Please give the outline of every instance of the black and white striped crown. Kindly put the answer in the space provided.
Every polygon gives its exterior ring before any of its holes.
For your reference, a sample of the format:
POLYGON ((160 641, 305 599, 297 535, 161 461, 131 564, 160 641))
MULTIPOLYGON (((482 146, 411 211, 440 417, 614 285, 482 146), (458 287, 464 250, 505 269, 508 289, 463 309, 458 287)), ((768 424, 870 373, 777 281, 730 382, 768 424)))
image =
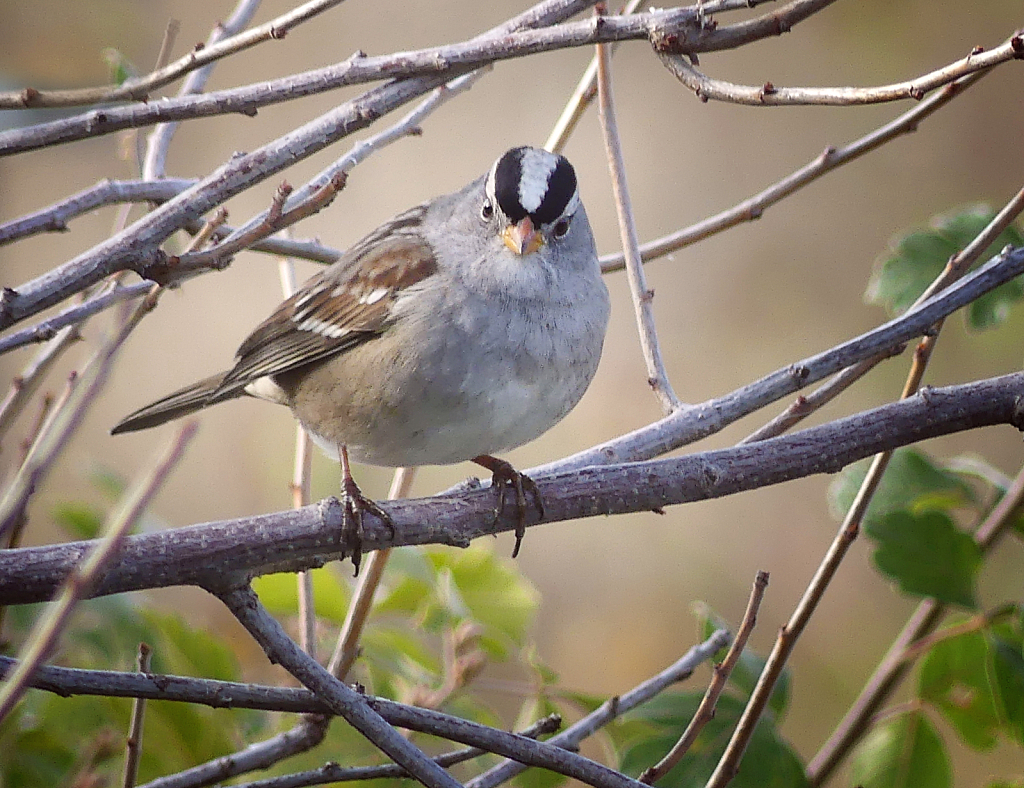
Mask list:
POLYGON ((575 211, 579 201, 576 176, 573 168, 565 157, 540 149, 525 146, 510 149, 495 163, 489 176, 491 190, 498 207, 513 223, 517 223, 528 215, 536 225, 549 225, 561 217, 570 215, 575 211))

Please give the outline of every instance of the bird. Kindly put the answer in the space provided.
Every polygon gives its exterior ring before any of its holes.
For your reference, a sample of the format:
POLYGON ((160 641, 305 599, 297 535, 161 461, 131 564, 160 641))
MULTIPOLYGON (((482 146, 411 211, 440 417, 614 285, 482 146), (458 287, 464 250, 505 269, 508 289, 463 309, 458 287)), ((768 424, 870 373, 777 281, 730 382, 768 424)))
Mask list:
POLYGON ((602 279, 592 230, 580 196, 575 170, 564 156, 522 145, 504 152, 485 173, 458 191, 433 198, 398 215, 366 235, 284 301, 240 345, 231 368, 183 388, 128 415, 111 429, 116 434, 150 428, 235 397, 250 396, 287 406, 324 452, 340 461, 345 518, 361 533, 363 512, 373 513, 395 533, 390 515, 362 493, 352 477, 351 461, 386 467, 442 465, 471 461, 489 470, 498 496, 494 516, 500 518, 508 491, 514 492, 518 511, 513 558, 518 554, 525 531, 528 492, 543 517, 543 502, 533 480, 496 455, 534 440, 562 420, 584 395, 598 368, 610 313, 609 293, 602 279))

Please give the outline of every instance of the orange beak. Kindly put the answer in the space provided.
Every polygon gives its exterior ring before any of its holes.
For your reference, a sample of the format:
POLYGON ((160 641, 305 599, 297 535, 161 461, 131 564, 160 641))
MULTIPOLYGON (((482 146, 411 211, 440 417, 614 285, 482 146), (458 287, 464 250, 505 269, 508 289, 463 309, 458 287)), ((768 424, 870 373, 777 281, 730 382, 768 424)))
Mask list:
POLYGON ((544 242, 543 236, 535 230, 531 217, 527 216, 515 224, 510 225, 502 232, 502 238, 506 246, 517 255, 524 256, 537 251, 544 242))

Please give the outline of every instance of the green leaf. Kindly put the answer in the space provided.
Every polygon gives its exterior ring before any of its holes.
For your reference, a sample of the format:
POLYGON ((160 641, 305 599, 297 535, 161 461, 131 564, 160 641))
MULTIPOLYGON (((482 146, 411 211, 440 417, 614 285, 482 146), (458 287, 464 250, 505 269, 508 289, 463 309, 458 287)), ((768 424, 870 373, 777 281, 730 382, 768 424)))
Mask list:
POLYGON ((868 732, 851 756, 850 783, 864 788, 952 788, 952 775, 944 745, 934 728, 921 712, 908 712, 885 720, 868 732))
MULTIPOLYGON (((948 470, 918 449, 903 448, 895 451, 863 520, 863 525, 867 527, 890 512, 904 510, 917 513, 936 509, 947 510, 975 503, 976 497, 973 489, 960 473, 948 470)), ((841 520, 849 509, 866 474, 870 461, 864 461, 847 467, 829 487, 829 503, 835 517, 841 520)))
MULTIPOLYGON (((350 591, 346 583, 340 580, 333 568, 329 566, 311 570, 315 611, 318 618, 323 618, 340 625, 345 620, 350 598, 350 591)), ((252 586, 268 610, 279 615, 298 615, 298 582, 296 573, 278 573, 254 578, 252 586)))
POLYGON ((374 607, 374 614, 395 613, 405 615, 415 615, 423 606, 426 600, 433 596, 435 581, 435 570, 422 549, 410 548, 393 549, 390 555, 388 570, 385 576, 383 586, 374 607))
POLYGON ((1022 623, 1019 617, 1014 625, 999 624, 991 627, 992 680, 996 691, 998 712, 1007 734, 1020 745, 1024 747, 1024 641, 1021 634, 1022 623))
POLYGON ((104 522, 104 514, 95 507, 84 503, 68 502, 55 505, 52 515, 56 523, 60 526, 71 536, 77 539, 93 539, 97 537, 104 522))
MULTIPOLYGON (((989 223, 996 214, 986 206, 972 206, 933 218, 929 229, 912 231, 894 240, 888 253, 881 258, 869 283, 866 298, 869 302, 884 306, 892 315, 903 312, 917 299, 941 272, 950 258, 970 243, 989 223)), ((972 303, 967 310, 968 325, 975 329, 990 328, 1004 321, 1011 305, 1024 295, 1024 280, 1018 278, 999 287, 972 303)), ((1023 239, 1019 231, 1012 225, 980 256, 982 263, 996 254, 1007 244, 1020 245, 1023 239)))
POLYGON ((128 484, 124 476, 110 467, 100 466, 90 472, 90 483, 103 494, 106 499, 112 502, 118 501, 126 492, 128 484))
POLYGON ((918 230, 905 234, 894 241, 888 254, 880 260, 869 282, 865 297, 868 302, 885 307, 891 315, 902 313, 919 297, 942 270, 948 260, 957 250, 953 243, 934 232, 926 230, 918 230))
POLYGON ((481 644, 494 655, 502 656, 507 647, 503 640, 520 646, 525 642, 528 630, 539 604, 539 594, 534 586, 524 577, 511 559, 497 557, 490 549, 474 546, 464 550, 433 550, 428 552, 428 558, 434 565, 439 577, 448 578, 443 585, 442 602, 452 615, 466 616, 486 628, 481 644))
POLYGON ((965 743, 976 750, 987 751, 995 746, 1000 725, 996 702, 991 685, 988 667, 991 659, 989 644, 982 632, 973 632, 940 641, 931 648, 922 662, 918 686, 919 696, 934 705, 957 731, 965 743))
POLYGON ((101 51, 101 56, 107 64, 110 76, 110 81, 116 85, 120 85, 130 78, 136 75, 137 71, 134 67, 129 59, 119 50, 115 48, 106 48, 101 51))
POLYGON ((873 560, 882 573, 895 580, 904 592, 970 608, 976 607, 974 592, 977 574, 982 561, 981 551, 971 536, 959 530, 951 519, 944 513, 932 511, 917 515, 898 510, 878 519, 872 520, 864 530, 877 543, 873 560))
MULTIPOLYGON (((702 696, 697 693, 664 693, 626 717, 647 722, 646 726, 637 728, 637 735, 624 746, 621 761, 621 771, 635 776, 656 763, 671 749, 691 719, 702 696)), ((799 788, 808 784, 802 763, 767 717, 758 723, 740 766, 739 773, 730 783, 730 788, 799 788)), ((686 756, 657 784, 659 788, 687 788, 705 785, 716 766, 745 705, 745 701, 724 694, 719 700, 714 718, 707 724, 686 756)))
MULTIPOLYGON (((10 786, 84 784, 118 784, 131 701, 125 698, 81 697, 63 698, 41 691, 30 691, 0 725, 0 752, 12 757, 0 757, 0 784, 10 786)), ((238 680, 238 665, 226 644, 213 634, 187 625, 175 615, 140 611, 125 597, 83 601, 71 626, 63 633, 61 658, 80 668, 132 669, 139 641, 147 642, 153 649, 153 673, 159 672, 238 680)), ((269 716, 248 710, 215 709, 193 704, 149 701, 146 712, 146 728, 140 772, 140 783, 236 751, 239 742, 255 738, 269 716)), ((10 623, 24 624, 22 617, 12 615, 10 623)))

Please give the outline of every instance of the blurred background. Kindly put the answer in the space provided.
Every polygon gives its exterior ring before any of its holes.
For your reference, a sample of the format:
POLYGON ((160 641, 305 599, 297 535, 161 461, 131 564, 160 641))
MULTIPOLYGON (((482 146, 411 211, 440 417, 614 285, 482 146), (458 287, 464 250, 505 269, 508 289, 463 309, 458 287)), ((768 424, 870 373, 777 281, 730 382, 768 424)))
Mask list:
MULTIPOLYGON (((646 266, 664 354, 675 390, 687 402, 707 400, 878 325, 886 316, 861 300, 868 277, 893 235, 957 206, 986 200, 998 208, 1022 186, 1024 115, 1022 64, 1006 64, 908 135, 822 179, 746 225, 646 266)), ((569 687, 602 695, 623 692, 678 657, 695 639, 691 603, 701 599, 731 621, 740 618, 756 570, 769 570, 772 579, 752 644, 766 651, 800 596, 837 527, 825 500, 829 477, 817 477, 773 488, 652 513, 531 528, 517 563, 544 595, 535 630, 541 655, 569 687)), ((651 239, 734 205, 815 157, 828 145, 844 145, 911 108, 910 102, 857 108, 754 108, 699 102, 666 71, 642 41, 623 44, 614 60, 615 95, 640 239, 651 239)), ((227 365, 240 341, 282 299, 275 258, 246 252, 227 271, 202 277, 167 296, 130 339, 103 397, 31 508, 30 541, 46 542, 48 513, 59 501, 100 499, 91 477, 101 467, 128 477, 168 440, 170 429, 112 438, 107 431, 126 412, 227 365)), ((423 199, 458 188, 482 172, 510 145, 542 144, 593 53, 581 48, 506 62, 425 122, 422 137, 405 139, 358 167, 331 207, 294 230, 342 249, 394 214, 423 199)), ((976 45, 994 48, 1024 24, 1019 0, 964 3, 953 0, 866 0, 836 4, 785 35, 731 52, 701 55, 701 68, 712 76, 747 84, 868 86, 912 78, 964 56, 976 45)), ((174 57, 206 38, 212 23, 230 13, 231 2, 84 0, 75 3, 0 1, 0 77, 8 86, 77 87, 108 81, 102 50, 115 47, 143 73, 152 66, 168 19, 181 20, 174 57)), ((814 754, 913 607, 871 569, 869 545, 860 540, 793 656, 792 704, 784 730, 804 758, 814 754)), ((294 428, 287 410, 244 401, 208 411, 187 456, 153 505, 153 515, 169 527, 287 508, 294 428)), ((275 41, 219 64, 209 89, 246 84, 337 62, 358 50, 378 54, 463 40, 504 20, 514 9, 507 4, 352 1, 275 41)), ((625 276, 612 274, 613 317, 599 374, 579 408, 542 439, 507 456, 520 469, 544 463, 645 425, 660 415, 647 386, 625 276)), ((134 137, 112 136, 0 160, 0 220, 14 218, 107 178, 133 177, 134 137)), ((172 144, 167 175, 200 178, 240 150, 253 150, 357 93, 357 88, 261 109, 256 117, 223 117, 187 123, 172 144)), ((1017 370, 1022 356, 1020 314, 996 331, 968 336, 960 319, 949 321, 926 380, 940 386, 1017 370)), ((72 221, 70 230, 0 249, 0 284, 15 287, 97 243, 111 231, 117 212, 109 208, 72 221)), ((618 233, 596 109, 588 114, 565 152, 576 168, 601 254, 618 250, 618 233)), ((927 443, 936 456, 978 452, 1012 475, 1024 459, 1019 434, 1003 427, 927 443)), ((815 420, 833 418, 897 398, 909 362, 905 356, 881 367, 815 420)), ((982 605, 1022 596, 1021 547, 1005 544, 983 576, 982 605)), ((184 610, 196 626, 223 626, 226 616, 197 593, 176 590, 158 595, 162 602, 184 610)), ((468 465, 421 470, 413 494, 428 495, 479 471, 468 465)), ((228 203, 232 223, 239 223, 268 205, 280 176, 228 203)), ((1008 751, 981 759, 955 747, 957 776, 1006 771, 1008 751)), ((349 149, 348 139, 282 176, 298 185, 349 149)), ((694 447, 704 449, 732 445, 780 409, 784 403, 694 447)), ((336 491, 337 467, 319 456, 315 460, 315 497, 336 491)), ((391 472, 361 467, 356 475, 367 494, 384 497, 391 472)), ((27 348, 0 358, 2 389, 32 356, 27 348)), ((290 5, 266 1, 255 21, 267 21, 290 5)), ((65 374, 91 353, 85 342, 64 361, 65 374)), ((513 541, 508 535, 493 541, 493 549, 507 556, 513 541)), ((24 123, 26 116, 0 112, 2 126, 24 123)), ((0 461, 9 468, 18 446, 9 440, 0 461)), ((101 335, 101 319, 86 332, 91 340, 101 335)))

